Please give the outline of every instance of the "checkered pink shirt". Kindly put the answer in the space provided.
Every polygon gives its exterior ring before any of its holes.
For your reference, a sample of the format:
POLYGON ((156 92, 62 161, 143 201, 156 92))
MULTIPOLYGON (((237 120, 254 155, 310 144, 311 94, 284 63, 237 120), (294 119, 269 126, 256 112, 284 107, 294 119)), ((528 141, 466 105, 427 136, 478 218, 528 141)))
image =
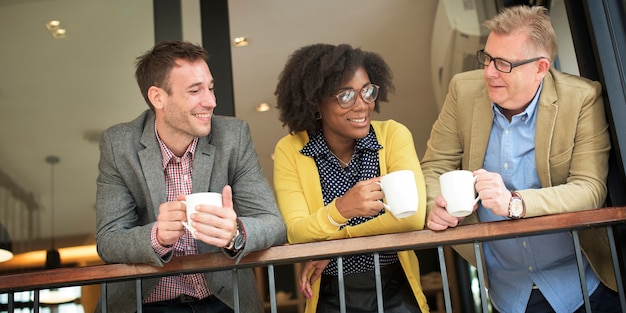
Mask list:
MULTIPOLYGON (((157 139, 160 145, 163 158, 163 164, 167 197, 167 201, 175 201, 179 194, 190 194, 192 191, 192 163, 198 140, 198 137, 191 143, 182 157, 177 157, 166 146, 159 137, 157 132, 157 139)), ((156 288, 152 292, 143 302, 147 303, 168 300, 175 298, 182 294, 189 295, 201 299, 211 295, 204 274, 198 273, 196 274, 181 274, 173 276, 162 277, 156 288)), ((156 223, 152 227, 151 242, 155 252, 161 256, 173 252, 175 256, 191 255, 199 253, 196 243, 189 231, 185 229, 185 233, 172 247, 165 247, 159 244, 156 237, 156 223)))

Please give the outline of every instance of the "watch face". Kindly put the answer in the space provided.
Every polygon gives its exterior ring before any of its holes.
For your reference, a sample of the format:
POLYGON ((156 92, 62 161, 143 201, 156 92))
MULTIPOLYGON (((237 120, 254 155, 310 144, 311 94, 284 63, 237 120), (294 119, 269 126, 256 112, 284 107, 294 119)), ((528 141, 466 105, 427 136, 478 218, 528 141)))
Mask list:
POLYGON ((234 250, 236 250, 237 251, 242 249, 244 244, 244 234, 240 233, 236 236, 234 246, 234 250))
POLYGON ((523 210, 523 204, 521 199, 514 197, 511 201, 510 205, 509 212, 510 217, 518 218, 521 217, 523 210))

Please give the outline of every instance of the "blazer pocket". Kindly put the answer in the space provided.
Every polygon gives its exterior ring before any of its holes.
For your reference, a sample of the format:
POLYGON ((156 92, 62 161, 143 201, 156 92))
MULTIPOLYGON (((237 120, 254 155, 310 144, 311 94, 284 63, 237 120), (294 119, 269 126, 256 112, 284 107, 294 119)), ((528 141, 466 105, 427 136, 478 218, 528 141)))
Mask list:
POLYGON ((560 183, 565 182, 569 174, 572 157, 572 153, 574 148, 574 144, 572 144, 563 151, 551 156, 549 160, 552 182, 555 183, 560 183))

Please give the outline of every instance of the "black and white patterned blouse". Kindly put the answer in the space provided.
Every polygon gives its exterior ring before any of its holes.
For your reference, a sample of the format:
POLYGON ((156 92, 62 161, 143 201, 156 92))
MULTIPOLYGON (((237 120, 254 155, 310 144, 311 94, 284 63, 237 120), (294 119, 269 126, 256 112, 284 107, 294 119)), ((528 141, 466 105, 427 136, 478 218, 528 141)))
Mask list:
MULTIPOLYGON (((380 176, 378 152, 382 147, 378 142, 372 126, 367 136, 361 139, 357 139, 353 155, 347 167, 343 168, 340 162, 331 152, 325 140, 321 129, 311 136, 309 141, 300 152, 305 155, 314 158, 317 166, 320 178, 324 205, 327 205, 335 199, 343 195, 358 182, 380 176)), ((372 253, 363 255, 351 256, 343 258, 343 271, 344 275, 356 274, 374 270, 374 257, 372 253)), ((398 262, 397 253, 380 253, 380 262, 381 268, 386 265, 398 262)), ((358 225, 385 213, 383 208, 377 215, 366 217, 351 217, 345 225, 350 226, 358 225)), ((324 270, 322 274, 337 276, 338 272, 336 259, 332 259, 324 270)))

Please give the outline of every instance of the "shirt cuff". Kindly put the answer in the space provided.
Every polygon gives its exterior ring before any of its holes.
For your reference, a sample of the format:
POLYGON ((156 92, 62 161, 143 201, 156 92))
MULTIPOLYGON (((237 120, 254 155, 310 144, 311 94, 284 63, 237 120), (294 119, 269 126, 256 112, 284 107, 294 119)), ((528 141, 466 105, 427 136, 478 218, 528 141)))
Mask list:
POLYGON ((173 245, 171 246, 164 246, 159 243, 157 239, 157 226, 158 222, 153 224, 151 231, 151 245, 156 253, 163 259, 165 256, 173 250, 173 245))

